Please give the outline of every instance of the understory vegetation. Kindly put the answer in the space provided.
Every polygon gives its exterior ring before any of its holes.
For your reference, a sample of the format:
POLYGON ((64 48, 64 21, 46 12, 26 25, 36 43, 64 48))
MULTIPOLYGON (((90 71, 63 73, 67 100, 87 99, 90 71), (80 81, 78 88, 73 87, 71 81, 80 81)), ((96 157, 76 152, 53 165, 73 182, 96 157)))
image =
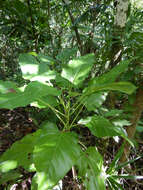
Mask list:
POLYGON ((0 190, 139 190, 143 189, 143 120, 142 116, 143 108, 143 8, 142 1, 118 0, 45 0, 7 0, 1 1, 0 12, 0 190))

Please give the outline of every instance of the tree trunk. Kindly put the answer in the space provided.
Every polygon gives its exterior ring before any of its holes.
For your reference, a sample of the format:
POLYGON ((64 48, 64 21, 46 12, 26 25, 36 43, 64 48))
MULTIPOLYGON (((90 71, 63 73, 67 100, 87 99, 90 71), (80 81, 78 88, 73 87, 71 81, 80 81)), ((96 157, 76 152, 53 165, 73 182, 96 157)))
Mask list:
MULTIPOLYGON (((132 117, 130 123, 131 121, 131 125, 127 127, 127 131, 126 129, 128 136, 128 138, 132 140, 134 137, 136 131, 136 127, 141 116, 141 114, 143 110, 143 92, 142 85, 138 90, 136 94, 136 98, 133 106, 134 109, 132 117)), ((130 145, 127 141, 124 147, 124 151, 122 156, 120 160, 121 164, 122 163, 128 160, 128 159, 130 152, 130 145)))
POLYGON ((120 62, 122 55, 123 49, 122 40, 124 32, 125 26, 126 26, 127 14, 128 9, 129 5, 129 0, 116 0, 114 4, 116 11, 116 13, 114 21, 113 33, 112 44, 110 56, 110 68, 114 67, 118 62, 120 62))

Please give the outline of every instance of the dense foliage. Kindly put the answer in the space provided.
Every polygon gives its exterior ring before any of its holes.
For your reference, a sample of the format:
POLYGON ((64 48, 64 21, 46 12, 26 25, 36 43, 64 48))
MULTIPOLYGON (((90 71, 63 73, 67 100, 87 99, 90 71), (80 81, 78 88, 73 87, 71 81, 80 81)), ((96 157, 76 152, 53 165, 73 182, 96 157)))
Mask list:
POLYGON ((32 119, 38 129, 34 132, 13 143, 12 146, 3 153, 0 158, 0 183, 2 189, 12 188, 14 184, 22 181, 23 177, 20 168, 32 174, 32 181, 30 187, 33 190, 40 190, 77 189, 81 190, 130 189, 130 185, 125 184, 128 180, 132 181, 136 180, 139 188, 143 186, 140 182, 142 175, 143 169, 135 165, 137 171, 133 172, 133 163, 143 157, 140 153, 135 154, 142 143, 141 137, 143 130, 141 115, 143 110, 142 70, 143 52, 143 33, 142 29, 143 23, 142 10, 136 7, 133 3, 129 2, 127 11, 123 13, 126 17, 126 23, 124 27, 119 27, 116 23, 118 18, 114 15, 117 15, 121 1, 114 2, 110 0, 96 1, 90 0, 84 1, 80 0, 76 1, 64 0, 59 1, 51 0, 7 0, 1 2, 0 15, 0 39, 1 43, 0 47, 1 51, 0 84, 0 108, 12 110, 19 107, 26 107, 30 106, 34 110, 31 114, 32 119), (64 180, 68 175, 72 180, 72 187, 64 185, 64 180))

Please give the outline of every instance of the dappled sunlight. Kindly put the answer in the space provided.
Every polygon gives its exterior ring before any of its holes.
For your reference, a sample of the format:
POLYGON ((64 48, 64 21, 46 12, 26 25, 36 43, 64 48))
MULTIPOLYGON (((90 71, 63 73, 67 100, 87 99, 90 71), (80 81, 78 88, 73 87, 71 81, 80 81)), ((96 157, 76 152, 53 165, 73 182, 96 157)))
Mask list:
POLYGON ((61 190, 62 188, 62 181, 61 180, 57 183, 59 184, 55 186, 54 187, 55 183, 56 182, 49 180, 48 175, 48 173, 44 172, 38 172, 36 178, 37 176, 38 188, 40 190, 44 190, 52 188, 54 190, 61 190))
POLYGON ((1 163, 0 164, 0 171, 3 172, 8 172, 8 171, 16 168, 17 166, 17 161, 13 160, 9 160, 5 161, 1 163))
POLYGON ((39 66, 35 64, 36 65, 32 64, 27 64, 25 65, 21 65, 21 68, 24 75, 31 75, 37 73, 38 73, 39 66))

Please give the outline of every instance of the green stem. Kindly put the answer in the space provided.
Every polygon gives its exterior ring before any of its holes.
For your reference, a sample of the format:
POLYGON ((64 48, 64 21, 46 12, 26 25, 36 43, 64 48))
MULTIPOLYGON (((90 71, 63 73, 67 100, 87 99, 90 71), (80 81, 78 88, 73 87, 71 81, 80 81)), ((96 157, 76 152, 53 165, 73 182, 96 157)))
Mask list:
POLYGON ((77 113, 72 122, 70 126, 69 127, 70 129, 73 125, 73 124, 81 112, 84 106, 83 104, 81 108, 82 109, 79 109, 78 113, 77 113))
POLYGON ((66 116, 54 108, 46 102, 40 99, 38 99, 40 102, 48 106, 56 115, 63 124, 65 126, 66 125, 62 118, 61 118, 59 114, 64 115, 62 116, 66 116))
POLYGON ((67 106, 65 111, 66 113, 67 120, 66 124, 66 128, 69 128, 70 116, 70 98, 67 103, 67 106))
POLYGON ((71 114, 71 115, 84 103, 82 101, 84 100, 85 96, 81 96, 77 101, 72 107, 71 110, 73 110, 71 114), (74 108, 75 108, 75 109, 74 110, 74 108))

